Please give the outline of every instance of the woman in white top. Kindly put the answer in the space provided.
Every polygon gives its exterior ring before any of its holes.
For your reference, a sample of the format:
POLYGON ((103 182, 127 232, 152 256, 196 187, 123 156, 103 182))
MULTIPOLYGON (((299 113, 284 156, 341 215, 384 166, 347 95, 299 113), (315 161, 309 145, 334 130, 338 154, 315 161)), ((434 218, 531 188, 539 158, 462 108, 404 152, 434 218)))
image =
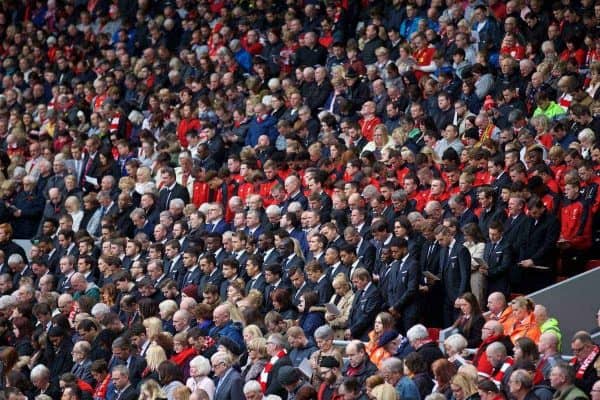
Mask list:
POLYGON ((190 367, 190 377, 186 382, 186 386, 190 389, 192 393, 197 389, 203 389, 208 395, 210 400, 212 400, 215 390, 214 382, 208 376, 211 370, 211 368, 209 360, 202 356, 198 355, 190 361, 189 365, 190 367))
POLYGON ((373 135, 373 140, 367 143, 364 147, 361 153, 361 156, 368 151, 372 152, 377 160, 381 160, 381 152, 386 148, 393 147, 395 143, 391 139, 388 134, 388 130, 384 124, 380 124, 375 127, 373 135))
POLYGON ((80 224, 85 213, 81 209, 81 204, 79 199, 75 196, 69 196, 65 201, 65 208, 68 214, 72 217, 73 221, 72 230, 76 233, 80 228, 80 224))
POLYGON ((464 245, 469 251, 471 255, 471 275, 470 279, 471 291, 475 296, 480 304, 486 304, 486 291, 487 271, 474 260, 477 259, 483 259, 485 243, 485 239, 478 225, 474 223, 470 223, 461 228, 464 236, 464 245))

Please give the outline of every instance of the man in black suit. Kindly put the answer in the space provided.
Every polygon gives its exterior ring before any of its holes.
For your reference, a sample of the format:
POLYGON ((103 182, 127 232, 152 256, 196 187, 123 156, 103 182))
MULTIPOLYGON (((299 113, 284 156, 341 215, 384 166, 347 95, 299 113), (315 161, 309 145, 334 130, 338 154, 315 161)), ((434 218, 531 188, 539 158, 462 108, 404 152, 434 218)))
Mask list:
POLYGON ((266 283, 264 275, 262 272, 262 266, 263 264, 261 255, 254 254, 249 256, 246 262, 245 269, 246 273, 249 278, 245 285, 246 293, 248 293, 252 290, 257 290, 263 294, 267 284, 266 283))
POLYGON ((456 311, 454 307, 455 300, 469 289, 469 281, 471 265, 471 257, 469 251, 461 244, 457 242, 450 228, 442 225, 437 227, 435 230, 436 239, 441 246, 440 265, 440 278, 443 291, 443 326, 448 327, 454 322, 456 315, 456 311))
POLYGON ((493 179, 490 185, 496 193, 496 195, 500 195, 502 188, 510 186, 511 180, 509 174, 505 170, 505 162, 503 156, 497 156, 488 161, 488 170, 493 179))
POLYGON ((283 281, 282 276, 282 270, 281 266, 277 262, 272 264, 268 264, 264 266, 264 274, 267 285, 264 292, 264 301, 263 310, 265 313, 269 311, 273 310, 273 306, 272 301, 270 295, 275 289, 282 288, 289 290, 291 292, 290 287, 283 281))
POLYGON ((215 285, 219 289, 224 278, 220 270, 217 268, 215 258, 212 254, 205 254, 200 258, 200 262, 199 262, 202 275, 199 280, 198 292, 201 296, 205 287, 209 284, 215 285))
POLYGON ((442 302, 443 297, 442 288, 439 280, 432 279, 425 277, 424 273, 428 272, 436 276, 440 276, 440 261, 441 247, 435 238, 434 230, 438 224, 432 220, 426 220, 423 224, 421 232, 425 240, 421 248, 421 252, 419 258, 421 274, 422 275, 420 289, 421 294, 423 317, 424 321, 427 326, 441 328, 443 323, 442 316, 442 311, 439 306, 442 302))
POLYGON ((348 226, 344 231, 344 237, 346 241, 349 245, 353 246, 356 252, 359 261, 364 264, 365 268, 369 271, 373 271, 375 260, 376 249, 370 241, 362 237, 356 229, 355 227, 348 226))
POLYGON ((506 213, 497 205, 494 188, 487 186, 480 188, 478 192, 478 200, 481 210, 478 223, 481 231, 486 238, 488 237, 488 231, 490 224, 494 221, 499 221, 503 223, 506 219, 506 213))
POLYGON ((58 385, 51 382, 50 370, 46 366, 42 364, 37 364, 31 371, 30 375, 30 379, 35 389, 34 393, 36 397, 41 394, 45 394, 49 396, 54 399, 61 398, 60 389, 58 385))
POLYGON ((309 280, 314 286, 314 291, 318 292, 319 296, 319 304, 325 304, 329 302, 334 292, 331 283, 330 279, 323 269, 323 268, 318 262, 314 261, 307 265, 306 270, 307 275, 309 280))
POLYGON ((279 334, 275 333, 270 335, 267 340, 267 353, 271 358, 271 359, 265 368, 269 367, 269 364, 271 364, 269 369, 265 370, 261 374, 259 382, 264 385, 266 385, 265 395, 277 395, 283 398, 287 398, 287 392, 280 383, 277 378, 279 369, 284 366, 291 366, 292 363, 289 357, 286 353, 285 347, 287 344, 286 340, 279 334), (265 380, 263 376, 265 372, 267 375, 265 380))
POLYGON ((305 272, 298 268, 293 268, 289 271, 290 279, 292 284, 293 292, 292 298, 292 302, 296 308, 300 301, 301 296, 305 293, 311 291, 315 291, 314 286, 311 282, 307 280, 304 273, 305 272))
POLYGON ((301 190, 301 183, 299 178, 294 175, 290 175, 285 179, 284 186, 286 192, 288 197, 281 205, 282 209, 282 214, 286 212, 289 205, 293 202, 297 202, 301 205, 303 210, 306 210, 308 207, 308 200, 304 195, 301 190))
POLYGON ((263 257, 263 265, 270 264, 279 261, 280 255, 274 246, 274 237, 273 233, 269 232, 265 232, 260 235, 257 242, 259 251, 263 257))
POLYGON ((508 217, 504 223, 503 235, 506 240, 512 247, 515 252, 527 241, 524 230, 525 224, 527 220, 527 217, 524 213, 525 200, 521 197, 513 195, 509 198, 508 205, 508 217))
MULTIPOLYGON (((164 274, 164 278, 169 278, 175 280, 181 279, 183 274, 185 273, 185 269, 183 266, 183 254, 181 254, 181 245, 179 241, 175 239, 170 239, 165 246, 165 254, 164 265, 161 265, 164 274)), ((160 287, 159 277, 152 277, 156 282, 156 287, 160 287)), ((150 266, 150 262, 148 263, 148 270, 150 266)))
POLYGON ((363 264, 356 254, 355 249, 351 244, 347 243, 340 247, 339 251, 340 257, 342 263, 346 269, 346 273, 349 278, 352 274, 357 268, 365 268, 365 264, 363 264))
POLYGON ((161 211, 168 210, 169 208, 169 203, 171 199, 179 198, 187 204, 190 200, 187 188, 176 182, 176 175, 174 169, 170 167, 165 167, 161 169, 161 175, 162 188, 159 193, 159 197, 158 206, 161 211))
POLYGON ((517 251, 517 262, 520 278, 516 282, 512 282, 514 291, 521 293, 531 293, 549 285, 554 282, 555 274, 555 265, 558 254, 556 244, 560 234, 560 224, 556 216, 548 212, 543 202, 539 198, 535 197, 529 200, 528 204, 529 216, 522 227, 526 241, 522 241, 517 251), (534 265, 548 268, 547 270, 533 269, 534 265))
POLYGON ((457 194, 450 197, 448 203, 449 209, 453 215, 457 220, 460 228, 462 228, 469 223, 473 223, 477 224, 478 222, 477 216, 467 207, 465 196, 461 194, 457 194))
POLYGON ((50 370, 51 382, 58 385, 59 377, 60 375, 66 372, 70 372, 73 364, 72 353, 73 344, 70 338, 64 330, 58 326, 53 326, 48 332, 48 337, 50 345, 46 346, 43 357, 45 366, 46 364, 50 370))
POLYGON ((198 254, 196 250, 189 247, 183 254, 183 269, 179 275, 180 281, 178 282, 180 290, 190 285, 199 285, 202 278, 202 262, 207 262, 206 258, 203 258, 200 263, 201 263, 201 267, 198 267, 198 254))
MULTIPOLYGON (((510 293, 509 276, 510 268, 514 268, 514 253, 510 245, 503 236, 503 224, 499 221, 495 221, 490 224, 488 232, 489 238, 485 245, 483 258, 487 265, 487 271, 485 274, 487 277, 487 291, 484 295, 486 299, 489 294, 496 292, 501 292, 508 298, 510 293)), ((477 288, 472 288, 472 290, 475 294, 477 288)))
POLYGON ((419 276, 420 274, 419 266, 414 257, 409 254, 408 247, 408 242, 403 238, 393 238, 389 246, 391 254, 394 261, 392 264, 390 282, 392 283, 388 286, 389 294, 389 312, 395 317, 399 330, 405 334, 408 329, 417 323, 418 317, 419 276))
MULTIPOLYGON (((117 365, 123 366, 126 368, 131 384, 135 386, 141 381, 143 372, 147 365, 146 360, 143 358, 133 353, 129 340, 119 336, 112 344, 112 351, 113 357, 116 361, 117 365)), ((115 372, 115 366, 111 371, 115 372)))
POLYGON ((304 269, 304 262, 299 256, 295 254, 294 249, 294 244, 291 238, 286 237, 282 239, 277 247, 277 249, 282 258, 281 262, 283 270, 283 276, 284 280, 288 281, 289 279, 287 271, 294 267, 304 269))
POLYGON ((130 381, 130 370, 124 365, 116 365, 112 370, 111 375, 112 381, 115 387, 116 391, 116 395, 113 400, 134 400, 138 398, 139 394, 135 387, 134 383, 130 381))
POLYGON ((355 295, 348 320, 348 328, 345 332, 345 339, 351 339, 368 340, 368 332, 372 325, 378 311, 380 311, 382 299, 378 289, 372 282, 370 272, 363 268, 357 268, 352 276, 351 280, 356 289, 355 295))

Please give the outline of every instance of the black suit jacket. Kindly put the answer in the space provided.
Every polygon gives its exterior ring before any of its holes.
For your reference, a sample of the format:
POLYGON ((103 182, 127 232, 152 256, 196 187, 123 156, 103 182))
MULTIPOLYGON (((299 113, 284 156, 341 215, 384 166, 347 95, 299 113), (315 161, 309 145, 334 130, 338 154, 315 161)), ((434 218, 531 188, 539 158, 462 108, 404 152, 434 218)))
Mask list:
POLYGON ((455 242, 449 254, 443 248, 440 260, 441 278, 444 291, 447 300, 453 304, 455 300, 462 294, 469 290, 469 284, 471 265, 471 257, 467 248, 457 242, 455 242))
POLYGON ((514 253, 510 245, 506 241, 504 237, 495 245, 488 241, 485 245, 483 259, 488 264, 487 285, 488 294, 498 291, 503 293, 507 298, 510 293, 509 276, 509 272, 511 268, 514 268, 514 253))
POLYGON ((202 294, 207 284, 212 284, 219 288, 224 278, 220 270, 216 269, 212 274, 208 275, 202 275, 199 281, 198 290, 200 297, 202 297, 202 294))
POLYGON ((478 219, 476 215, 469 209, 467 209, 463 214, 462 213, 458 219, 459 226, 461 227, 461 228, 470 223, 474 223, 476 224, 478 223, 478 219))
POLYGON ((191 272, 188 270, 182 270, 180 274, 179 287, 181 289, 189 285, 199 285, 201 281, 202 276, 202 272, 199 267, 195 267, 191 272))
POLYGON ((277 376, 280 368, 284 366, 293 366, 289 356, 285 355, 285 356, 279 359, 273 366, 271 371, 268 375, 267 382, 267 388, 264 395, 271 395, 271 394, 280 396, 283 400, 287 398, 287 392, 285 388, 279 383, 277 376))
POLYGON ((506 219, 506 214, 502 208, 495 206, 488 211, 484 209, 481 213, 479 217, 479 227, 484 236, 484 237, 488 238, 489 231, 489 227, 492 222, 496 220, 501 221, 499 222, 504 223, 506 219))
POLYGON ((268 284, 265 288, 264 294, 264 298, 263 311, 267 312, 273 310, 273 306, 272 301, 270 297, 271 293, 276 289, 281 288, 288 290, 291 294, 292 290, 291 287, 282 279, 277 286, 276 286, 272 284, 268 284))
POLYGON ((417 322, 418 314, 418 298, 419 290, 418 290, 420 274, 419 265, 413 257, 409 256, 405 261, 394 266, 390 274, 392 274, 390 280, 392 284, 388 286, 388 291, 391 292, 390 299, 390 306, 400 313, 404 331, 408 329, 417 322))
POLYGON ((266 265, 272 263, 278 262, 280 258, 280 255, 277 250, 274 250, 270 252, 266 258, 263 254, 263 258, 263 265, 266 265))
POLYGON ((348 324, 352 337, 360 340, 367 341, 368 339, 368 332, 374 321, 376 314, 380 311, 382 303, 382 297, 377 287, 372 283, 364 290, 359 290, 355 295, 351 309, 348 324))
POLYGON ((182 199, 185 203, 189 203, 189 191, 185 187, 178 183, 175 183, 175 185, 171 191, 169 192, 168 188, 162 188, 159 193, 158 208, 162 211, 167 210, 169 205, 169 201, 176 198, 182 199))
POLYGON ((283 276, 287 281, 288 277, 288 271, 292 268, 296 268, 303 269, 304 267, 304 262, 299 256, 295 255, 290 259, 285 259, 281 260, 283 272, 283 276))
POLYGON ((118 397, 114 397, 114 400, 134 400, 138 399, 139 395, 139 393, 136 388, 134 384, 133 383, 125 389, 118 397))
POLYGON ((524 227, 527 220, 526 215, 522 213, 514 219, 509 216, 506 220, 504 224, 503 236, 506 240, 512 247, 512 249, 516 252, 524 243, 528 241, 527 237, 525 235, 524 227))
POLYGON ((329 302, 334 292, 331 281, 326 274, 322 279, 316 283, 314 289, 319 295, 319 304, 325 304, 329 302))
POLYGON ((131 359, 128 366, 130 379, 132 385, 137 386, 140 381, 142 377, 142 373, 147 365, 146 361, 143 357, 136 355, 131 355, 131 359))
POLYGON ((363 238, 362 242, 357 250, 357 255, 359 259, 371 273, 373 269, 375 262, 376 249, 373 244, 363 238))
POLYGON ((249 293, 250 290, 257 290, 263 293, 267 285, 264 276, 265 275, 261 273, 259 276, 254 279, 250 279, 246 284, 245 289, 246 293, 249 293))
POLYGON ((525 236, 527 240, 522 242, 518 250, 517 261, 522 261, 530 258, 536 266, 544 266, 550 269, 546 271, 518 267, 511 276, 511 283, 522 293, 529 293, 540 289, 554 282, 554 273, 558 252, 556 244, 560 234, 560 224, 557 217, 547 212, 541 215, 537 222, 532 218, 528 217, 522 228, 525 236))
POLYGON ((315 290, 314 286, 311 281, 305 280, 305 284, 299 289, 293 288, 292 303, 297 307, 300 301, 300 298, 304 293, 315 290))

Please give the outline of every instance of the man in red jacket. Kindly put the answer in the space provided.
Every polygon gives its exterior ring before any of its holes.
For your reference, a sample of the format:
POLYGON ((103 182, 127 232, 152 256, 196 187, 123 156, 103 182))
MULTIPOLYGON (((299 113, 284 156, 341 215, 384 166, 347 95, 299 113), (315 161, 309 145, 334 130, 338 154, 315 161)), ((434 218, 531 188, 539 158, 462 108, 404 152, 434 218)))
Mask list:
POLYGON ((560 211, 561 231, 557 246, 561 251, 561 256, 563 271, 569 275, 573 275, 580 272, 585 262, 585 253, 592 245, 592 222, 591 209, 590 205, 583 201, 580 195, 580 185, 579 181, 571 181, 565 184, 565 198, 560 211))
POLYGON ((504 334, 504 329, 502 324, 495 320, 489 320, 484 325, 482 329, 482 339, 483 341, 479 347, 473 359, 473 363, 477 368, 478 372, 482 375, 490 377, 495 367, 491 364, 486 355, 486 350, 489 345, 494 342, 499 342, 505 345, 508 349, 508 351, 512 353, 512 344, 509 337, 504 334))

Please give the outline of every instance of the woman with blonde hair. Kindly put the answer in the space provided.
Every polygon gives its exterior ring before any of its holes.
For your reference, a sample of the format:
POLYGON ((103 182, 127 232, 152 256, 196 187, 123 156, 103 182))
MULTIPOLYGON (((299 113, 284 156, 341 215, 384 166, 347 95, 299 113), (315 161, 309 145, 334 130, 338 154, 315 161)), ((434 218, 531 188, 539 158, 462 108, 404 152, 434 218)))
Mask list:
POLYGON ((162 332, 162 322, 159 318, 153 317, 144 319, 143 324, 146 329, 146 337, 150 340, 152 340, 162 332))
POLYGON ((374 387, 372 391, 372 395, 375 400, 398 400, 398 394, 396 390, 392 385, 387 383, 383 383, 374 387))
POLYGON ((157 381, 153 379, 149 379, 142 383, 140 389, 140 395, 139 400, 162 400, 166 399, 166 395, 165 395, 157 381))
POLYGON ((243 330, 243 338, 246 345, 247 347, 251 341, 256 338, 263 338, 263 336, 262 332, 258 326, 253 324, 246 326, 243 330))
POLYGON ((381 160, 381 153, 384 148, 394 147, 395 144, 393 140, 391 140, 388 134, 388 130, 384 124, 380 124, 375 127, 373 134, 373 140, 367 143, 364 147, 361 153, 361 156, 368 151, 372 152, 377 160, 381 160))
POLYGON ((158 381, 159 379, 158 368, 161 363, 167 360, 167 356, 165 350, 160 346, 155 344, 151 344, 148 349, 145 357, 147 365, 145 369, 143 370, 142 375, 142 380, 152 379, 158 381))
MULTIPOLYGON (((325 314, 325 318, 329 324, 335 331, 335 338, 342 340, 344 339, 344 332, 347 327, 350 311, 354 297, 351 284, 347 276, 343 273, 338 273, 333 279, 332 286, 334 289, 334 294, 329 303, 335 305, 340 312, 338 315, 327 312, 325 314)), ((345 251, 341 251, 341 256, 345 251)))
POLYGON ((191 393, 189 389, 185 386, 179 386, 173 390, 172 397, 173 395, 173 400, 189 400, 190 398, 191 393))
POLYGON ((210 400, 212 400, 215 390, 215 385, 213 381, 209 376, 211 369, 210 361, 202 355, 198 355, 189 362, 190 377, 186 382, 186 386, 193 392, 197 390, 204 390, 208 395, 210 400))
POLYGON ((252 380, 259 379, 261 373, 270 358, 267 353, 266 340, 261 337, 256 337, 247 343, 248 357, 248 363, 242 368, 242 376, 246 382, 252 380))
POLYGON ((455 400, 471 400, 477 398, 478 394, 478 390, 476 385, 476 381, 472 380, 470 376, 460 372, 452 377, 450 386, 455 400))

